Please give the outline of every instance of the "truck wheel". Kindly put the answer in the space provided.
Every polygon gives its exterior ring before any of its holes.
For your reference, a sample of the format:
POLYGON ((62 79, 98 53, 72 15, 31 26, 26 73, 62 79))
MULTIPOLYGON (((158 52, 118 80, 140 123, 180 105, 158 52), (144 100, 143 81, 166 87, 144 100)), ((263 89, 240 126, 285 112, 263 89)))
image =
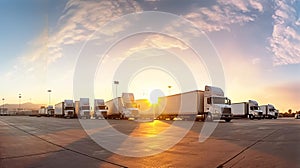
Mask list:
POLYGON ((254 118, 254 117, 251 113, 249 116, 250 121, 251 120, 255 119, 254 118))
POLYGON ((228 118, 224 120, 227 122, 230 122, 232 120, 228 118))
POLYGON ((205 115, 205 121, 212 122, 213 121, 211 113, 209 113, 205 115))

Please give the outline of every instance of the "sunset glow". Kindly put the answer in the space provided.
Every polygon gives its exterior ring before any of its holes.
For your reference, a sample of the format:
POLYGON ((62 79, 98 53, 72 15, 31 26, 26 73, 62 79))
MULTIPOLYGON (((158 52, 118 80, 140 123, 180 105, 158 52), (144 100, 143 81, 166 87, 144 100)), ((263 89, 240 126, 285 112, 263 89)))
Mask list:
POLYGON ((93 93, 82 94, 82 96, 109 100, 126 92, 134 93, 136 99, 147 99, 154 104, 157 97, 195 90, 203 90, 205 85, 223 84, 222 88, 227 96, 234 102, 246 101, 250 99, 256 100, 261 104, 272 104, 282 112, 300 110, 300 65, 300 17, 300 1, 269 1, 250 0, 240 1, 200 1, 196 2, 170 1, 118 1, 114 2, 106 0, 77 1, 72 0, 54 1, 30 1, 25 2, 13 0, 0 2, 0 11, 4 13, 0 17, 2 27, 0 45, 1 55, 0 76, 1 80, 0 95, 8 104, 13 104, 30 102, 40 104, 48 104, 49 94, 47 90, 51 89, 51 104, 74 98, 74 81, 78 65, 84 63, 77 60, 84 57, 86 66, 81 70, 83 74, 88 73, 93 77, 87 78, 84 74, 81 80, 89 80, 90 86, 94 86, 93 93), (159 13, 163 16, 169 14, 170 18, 179 18, 170 21, 157 18, 139 19, 136 14, 146 13, 148 11, 159 13), (216 51, 215 55, 204 49, 206 45, 211 46, 216 51), (197 44, 202 49, 197 49, 191 44, 197 44), (218 78, 213 80, 213 73, 217 73, 218 78), (214 63, 216 59, 220 61, 221 65, 214 63), (118 85, 112 83, 116 80, 120 81, 118 85), (165 6, 166 2, 175 5, 165 6), (22 98, 18 99, 18 94, 22 94, 22 98), (133 32, 140 29, 149 31, 141 31, 133 32), (216 70, 221 68, 222 74, 216 70), (18 8, 13 4, 18 3, 18 8), (115 9, 116 3, 119 8, 115 9))

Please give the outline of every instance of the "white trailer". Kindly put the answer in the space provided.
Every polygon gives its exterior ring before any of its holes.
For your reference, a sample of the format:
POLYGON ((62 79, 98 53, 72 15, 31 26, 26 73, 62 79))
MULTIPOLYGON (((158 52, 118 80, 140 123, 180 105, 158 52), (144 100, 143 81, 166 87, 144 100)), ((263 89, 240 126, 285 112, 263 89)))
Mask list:
POLYGON ((73 100, 65 100, 62 102, 58 103, 55 105, 54 116, 56 117, 73 118, 75 117, 75 109, 73 100))
POLYGON ((148 119, 153 120, 155 117, 155 110, 156 104, 152 104, 148 99, 138 99, 137 101, 136 99, 137 106, 139 109, 139 118, 142 119, 148 119))
POLYGON ((139 109, 136 102, 134 98, 134 94, 132 93, 122 93, 122 97, 119 97, 106 102, 106 104, 108 107, 107 118, 112 119, 127 119, 132 118, 137 119, 139 116, 139 109))
POLYGON ((119 98, 115 98, 106 102, 106 104, 108 108, 107 114, 106 118, 111 119, 121 119, 121 112, 123 107, 122 105, 122 101, 121 97, 117 97, 119 98))
POLYGON ((105 104, 104 99, 94 99, 94 112, 93 117, 96 119, 103 118, 107 118, 107 114, 108 110, 106 109, 108 109, 106 105, 105 104))
POLYGON ((258 107, 258 102, 254 100, 250 100, 247 102, 232 103, 232 111, 233 117, 238 118, 247 118, 251 119, 251 120, 255 118, 260 119, 264 118, 263 117, 263 113, 259 106, 258 107))
POLYGON ((78 115, 77 113, 78 118, 79 118, 82 119, 80 118, 90 119, 91 117, 90 113, 90 109, 89 98, 80 98, 78 105, 79 105, 78 110, 78 115))
POLYGON ((273 105, 269 104, 265 105, 261 105, 260 107, 263 113, 264 118, 272 119, 274 119, 272 118, 277 119, 278 115, 278 111, 273 105))
POLYGON ((224 96, 222 89, 215 87, 210 86, 206 86, 204 91, 199 90, 173 95, 158 98, 158 102, 157 106, 155 113, 156 118, 161 119, 168 119, 166 118, 173 119, 178 117, 185 119, 199 120, 206 121, 204 120, 211 121, 217 119, 222 119, 226 121, 226 122, 230 122, 232 118, 231 110, 230 99, 224 96))
POLYGON ((41 116, 47 116, 48 115, 47 111, 47 107, 43 106, 41 106, 38 112, 38 115, 41 116))

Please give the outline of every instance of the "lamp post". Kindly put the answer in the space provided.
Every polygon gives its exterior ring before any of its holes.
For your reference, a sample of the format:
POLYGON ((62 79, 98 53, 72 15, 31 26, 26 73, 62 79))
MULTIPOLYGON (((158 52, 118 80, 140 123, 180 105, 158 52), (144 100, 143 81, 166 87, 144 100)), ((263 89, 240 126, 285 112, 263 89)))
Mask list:
POLYGON ((50 105, 51 101, 51 92, 53 92, 49 89, 47 92, 49 93, 48 102, 48 107, 50 105))
POLYGON ((113 81, 116 86, 116 95, 117 105, 117 109, 116 107, 117 111, 119 110, 118 107, 119 104, 118 101, 117 88, 117 87, 119 83, 119 81, 113 81))
POLYGON ((21 109, 21 99, 22 97, 20 93, 19 95, 19 107, 18 111, 22 110, 21 109))
POLYGON ((6 99, 2 98, 3 103, 2 114, 4 114, 4 100, 6 99))
POLYGON ((172 86, 169 85, 168 88, 169 88, 168 92, 169 90, 169 95, 171 95, 171 90, 172 86))

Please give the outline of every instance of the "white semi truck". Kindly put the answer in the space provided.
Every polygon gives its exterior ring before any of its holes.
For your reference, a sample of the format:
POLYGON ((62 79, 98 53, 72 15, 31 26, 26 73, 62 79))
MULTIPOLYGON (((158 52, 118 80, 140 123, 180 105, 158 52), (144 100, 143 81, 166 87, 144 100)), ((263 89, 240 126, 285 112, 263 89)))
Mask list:
POLYGON ((122 97, 119 97, 106 102, 106 104, 108 107, 107 118, 112 119, 127 119, 132 118, 137 119, 139 116, 139 109, 136 102, 134 98, 134 94, 132 93, 122 93, 122 97))
POLYGON ((38 113, 39 116, 47 116, 48 115, 47 112, 47 108, 45 106, 41 106, 38 113))
POLYGON ((96 119, 103 118, 107 118, 107 114, 108 110, 107 106, 105 104, 104 99, 94 99, 94 112, 93 117, 96 119))
POLYGON ((90 111, 90 109, 89 98, 80 98, 80 100, 79 101, 75 101, 75 111, 78 118, 83 119, 81 118, 89 119, 91 118, 90 111))
POLYGON ((205 91, 197 90, 183 93, 179 94, 162 97, 159 97, 158 100, 157 108, 155 108, 155 115, 157 119, 173 119, 177 118, 196 120, 208 121, 217 120, 221 119, 227 121, 225 122, 230 122, 232 118, 231 109, 231 101, 226 97, 224 97, 224 93, 222 89, 217 87, 209 86, 205 86, 205 91))
POLYGON ((252 120, 256 118, 258 119, 262 119, 263 117, 263 112, 258 105, 258 102, 254 100, 250 100, 247 102, 232 103, 232 113, 235 118, 248 118, 252 120))
POLYGON ((278 115, 278 111, 272 104, 269 104, 265 105, 261 105, 260 107, 263 113, 264 118, 275 119, 277 119, 278 115))
POLYGON ((41 106, 38 112, 38 115, 41 116, 53 116, 54 114, 54 109, 52 105, 50 105, 46 107, 45 106, 41 106))
POLYGON ((62 102, 58 103, 55 105, 54 116, 56 117, 73 118, 75 117, 75 109, 73 100, 65 100, 62 102))

